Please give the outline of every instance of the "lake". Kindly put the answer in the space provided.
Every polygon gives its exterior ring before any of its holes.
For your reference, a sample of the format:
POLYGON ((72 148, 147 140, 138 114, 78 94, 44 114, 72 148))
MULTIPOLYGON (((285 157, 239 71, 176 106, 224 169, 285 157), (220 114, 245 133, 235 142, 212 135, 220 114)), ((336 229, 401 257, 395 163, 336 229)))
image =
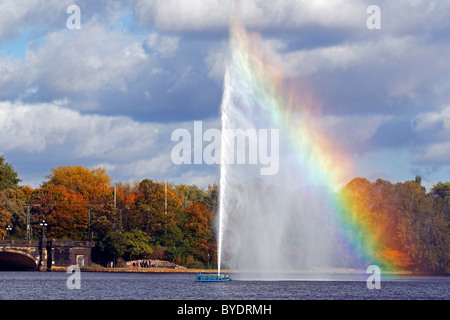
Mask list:
POLYGON ((25 272, 5 271, 0 273, 0 299, 5 300, 182 300, 362 300, 395 300, 399 299, 414 300, 422 299, 443 300, 449 300, 450 277, 389 276, 383 277, 381 283, 381 289, 368 289, 365 280, 360 277, 353 278, 338 277, 332 281, 317 278, 299 277, 281 281, 239 280, 240 275, 231 275, 233 281, 218 283, 202 283, 194 282, 195 274, 145 273, 126 273, 82 272, 80 280, 80 289, 68 289, 67 280, 70 275, 64 272, 25 272))

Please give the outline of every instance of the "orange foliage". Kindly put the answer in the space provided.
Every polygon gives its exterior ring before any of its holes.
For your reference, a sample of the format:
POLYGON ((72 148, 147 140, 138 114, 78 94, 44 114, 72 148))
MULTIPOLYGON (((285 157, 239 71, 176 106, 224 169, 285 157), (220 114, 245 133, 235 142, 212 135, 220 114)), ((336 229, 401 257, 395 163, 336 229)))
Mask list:
POLYGON ((47 185, 47 186, 35 190, 32 201, 33 221, 36 229, 44 218, 48 224, 47 236, 50 238, 56 238, 81 239, 87 227, 88 217, 87 201, 82 194, 76 194, 69 192, 62 186, 47 185))
POLYGON ((61 186, 70 192, 83 194, 86 198, 90 199, 104 195, 110 190, 111 178, 106 174, 104 169, 98 168, 90 170, 80 166, 60 166, 60 167, 52 169, 52 173, 45 177, 50 179, 44 183, 44 186, 50 185, 61 186))
POLYGON ((388 248, 385 248, 379 255, 379 257, 380 261, 385 263, 388 264, 393 264, 394 267, 401 268, 406 268, 413 265, 413 263, 411 259, 404 253, 397 250, 393 250, 388 248))
POLYGON ((4 237, 6 234, 6 227, 9 223, 10 225, 11 214, 5 207, 1 202, 0 204, 0 237, 4 237))

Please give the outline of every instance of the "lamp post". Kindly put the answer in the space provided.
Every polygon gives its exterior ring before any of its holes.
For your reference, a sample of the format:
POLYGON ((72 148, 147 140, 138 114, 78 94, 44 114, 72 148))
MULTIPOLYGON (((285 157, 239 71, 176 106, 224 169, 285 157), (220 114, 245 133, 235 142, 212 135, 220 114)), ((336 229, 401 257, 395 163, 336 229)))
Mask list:
POLYGON ((31 206, 35 207, 42 206, 39 204, 31 204, 29 205, 23 206, 27 208, 26 223, 26 240, 31 240, 32 236, 31 219, 30 205, 31 206))
POLYGON ((91 222, 91 209, 88 209, 88 237, 89 241, 92 241, 92 237, 91 222))
POLYGON ((41 227, 42 225, 42 229, 43 229, 41 238, 44 239, 46 239, 45 233, 45 229, 48 224, 44 221, 46 220, 43 220, 40 224, 41 227))
POLYGON ((7 236, 9 239, 10 235, 10 231, 12 230, 12 228, 9 224, 6 228, 7 232, 7 236))
POLYGON ((45 235, 45 229, 47 225, 46 221, 44 220, 39 224, 42 228, 42 233, 41 237, 39 241, 39 259, 38 270, 43 271, 49 267, 51 268, 51 262, 49 266, 48 263, 48 256, 47 239, 45 235))

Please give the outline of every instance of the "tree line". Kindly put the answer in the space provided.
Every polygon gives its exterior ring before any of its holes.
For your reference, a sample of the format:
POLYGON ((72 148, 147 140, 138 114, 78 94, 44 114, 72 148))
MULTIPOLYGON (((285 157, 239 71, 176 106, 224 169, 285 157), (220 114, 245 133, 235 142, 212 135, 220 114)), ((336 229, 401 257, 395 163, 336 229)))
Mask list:
MULTIPOLYGON (((217 185, 203 189, 196 186, 167 184, 146 179, 132 183, 118 183, 113 186, 110 178, 102 168, 90 169, 78 166, 63 166, 53 169, 39 188, 18 185, 20 181, 17 177, 14 183, 0 189, 0 238, 23 239, 27 237, 26 231, 27 209, 30 213, 31 231, 31 239, 39 239, 42 231, 40 224, 44 219, 47 224, 45 233, 48 239, 92 240, 98 242, 93 251, 93 260, 100 264, 105 264, 109 261, 121 262, 138 259, 156 259, 167 260, 184 266, 213 266, 217 260, 214 213, 217 207, 217 185), (11 231, 6 230, 8 225, 12 227, 11 231)), ((0 168, 0 183, 7 179, 0 168)))
MULTIPOLYGON (((31 236, 37 240, 42 231, 39 224, 45 219, 48 225, 46 231, 47 239, 92 240, 98 242, 93 252, 93 260, 101 264, 114 260, 118 262, 139 259, 160 259, 187 266, 215 266, 217 259, 217 247, 215 229, 218 200, 218 187, 214 185, 204 189, 193 185, 166 183, 145 179, 133 183, 123 182, 113 184, 103 168, 89 169, 78 166, 62 166, 54 168, 38 188, 20 185, 21 181, 11 165, 0 154, 0 238, 24 239, 28 236, 26 230, 27 210, 30 214, 31 236)), ((377 237, 381 249, 377 254, 380 259, 394 261, 399 269, 430 274, 449 274, 449 248, 450 182, 438 182, 428 193, 421 183, 421 179, 418 175, 414 180, 395 183, 380 179, 374 182, 361 178, 355 178, 340 190, 343 199, 352 199, 351 210, 364 213, 362 220, 377 237)))
POLYGON ((371 182, 363 178, 356 178, 350 181, 341 191, 343 198, 353 199, 349 211, 363 213, 364 217, 358 217, 360 223, 364 224, 366 230, 370 230, 379 247, 379 251, 374 253, 379 262, 394 263, 393 268, 429 274, 449 274, 450 240, 449 228, 450 208, 450 182, 440 182, 434 185, 428 193, 425 187, 421 185, 421 176, 416 176, 414 180, 395 183, 380 179, 371 182))

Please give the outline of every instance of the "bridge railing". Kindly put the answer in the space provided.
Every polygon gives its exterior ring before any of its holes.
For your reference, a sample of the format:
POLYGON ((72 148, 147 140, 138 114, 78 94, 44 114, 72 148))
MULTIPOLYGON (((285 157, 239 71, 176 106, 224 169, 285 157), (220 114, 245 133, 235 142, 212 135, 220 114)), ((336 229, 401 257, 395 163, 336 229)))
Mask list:
POLYGON ((67 240, 55 240, 53 241, 52 242, 52 246, 55 247, 93 247, 96 245, 96 241, 87 241, 67 240))
MULTIPOLYGON (((86 241, 66 240, 53 240, 52 242, 52 246, 55 247, 93 247, 97 244, 96 243, 95 241, 86 241)), ((39 246, 39 240, 0 240, 0 246, 39 246)), ((47 240, 48 242, 51 240, 47 240)))
POLYGON ((23 246, 38 246, 39 244, 39 240, 0 240, 0 245, 6 245, 23 246))

